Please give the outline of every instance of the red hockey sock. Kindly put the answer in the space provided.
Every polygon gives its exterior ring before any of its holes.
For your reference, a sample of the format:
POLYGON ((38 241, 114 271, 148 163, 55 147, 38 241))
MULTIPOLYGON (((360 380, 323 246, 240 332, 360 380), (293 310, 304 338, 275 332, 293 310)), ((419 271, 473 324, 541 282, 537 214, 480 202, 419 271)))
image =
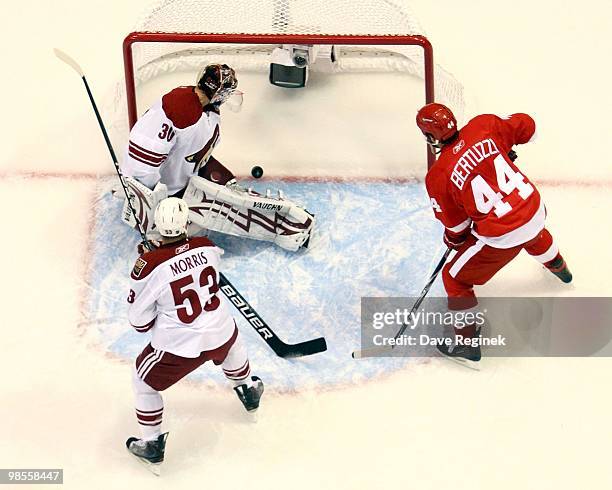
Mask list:
POLYGON ((473 323, 460 328, 454 327, 455 336, 456 335, 460 335, 465 338, 472 338, 476 337, 477 329, 476 330, 476 325, 477 324, 473 323))
POLYGON ((559 272, 566 268, 566 264, 563 258, 559 252, 556 257, 550 261, 545 263, 544 266, 550 270, 552 272, 559 272))

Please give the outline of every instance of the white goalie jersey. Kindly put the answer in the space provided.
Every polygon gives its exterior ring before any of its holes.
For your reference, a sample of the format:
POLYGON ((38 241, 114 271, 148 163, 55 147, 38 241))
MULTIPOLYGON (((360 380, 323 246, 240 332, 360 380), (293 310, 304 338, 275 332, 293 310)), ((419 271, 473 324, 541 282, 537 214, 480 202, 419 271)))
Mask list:
POLYGON ((220 139, 220 114, 211 104, 203 108, 193 86, 181 86, 167 93, 140 117, 132 129, 121 167, 124 175, 135 179, 152 190, 160 181, 166 185, 168 194, 172 195, 184 189, 192 176, 196 175, 201 166, 205 164, 220 139))

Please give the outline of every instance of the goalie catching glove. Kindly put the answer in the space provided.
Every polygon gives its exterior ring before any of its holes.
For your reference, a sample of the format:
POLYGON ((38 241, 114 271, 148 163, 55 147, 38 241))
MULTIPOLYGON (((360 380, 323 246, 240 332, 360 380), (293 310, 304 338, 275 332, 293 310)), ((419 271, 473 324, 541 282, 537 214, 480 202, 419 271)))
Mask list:
POLYGON ((232 235, 272 242, 289 251, 295 251, 302 247, 307 247, 314 224, 314 216, 304 209, 284 197, 279 190, 279 198, 271 198, 268 192, 265 197, 232 181, 225 186, 217 184, 198 176, 194 176, 190 180, 183 197, 190 207, 190 221, 203 228, 232 235))

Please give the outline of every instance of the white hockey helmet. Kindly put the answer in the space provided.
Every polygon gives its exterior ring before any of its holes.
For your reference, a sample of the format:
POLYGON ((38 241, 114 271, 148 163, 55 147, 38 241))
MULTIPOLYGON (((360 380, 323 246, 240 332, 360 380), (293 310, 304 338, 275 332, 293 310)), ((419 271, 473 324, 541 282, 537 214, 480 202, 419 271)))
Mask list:
POLYGON ((154 221, 158 231, 163 237, 175 237, 186 233, 187 229, 189 210, 187 203, 182 199, 174 197, 170 197, 161 201, 158 205, 155 211, 154 221))

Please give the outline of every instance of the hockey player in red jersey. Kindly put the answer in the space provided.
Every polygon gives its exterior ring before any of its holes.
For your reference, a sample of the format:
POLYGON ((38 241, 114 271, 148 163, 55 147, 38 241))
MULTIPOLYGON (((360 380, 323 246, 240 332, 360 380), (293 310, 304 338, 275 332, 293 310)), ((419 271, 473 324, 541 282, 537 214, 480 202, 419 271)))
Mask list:
MULTIPOLYGON (((226 64, 211 64, 204 67, 197 76, 195 86, 181 86, 167 93, 139 118, 130 132, 129 141, 121 163, 121 168, 133 198, 132 203, 146 232, 153 230, 152 215, 158 202, 168 196, 185 198, 192 212, 190 218, 195 227, 261 240, 271 241, 286 249, 294 251, 307 244, 314 222, 312 215, 279 193, 279 197, 262 196, 239 185, 233 173, 211 155, 220 140, 221 106, 228 106, 235 111, 242 105, 242 93, 237 90, 238 82, 235 71, 226 64)), ((122 214, 124 221, 135 228, 136 222, 126 202, 122 214)), ((121 199, 123 193, 115 193, 121 199)))
POLYGON ((141 430, 141 438, 131 437, 125 442, 129 451, 151 467, 157 473, 163 459, 167 434, 161 432, 163 401, 160 393, 209 360, 221 366, 226 377, 235 385, 234 390, 247 411, 257 410, 264 387, 259 377, 251 376, 247 352, 225 299, 218 296, 219 264, 222 252, 206 237, 187 238, 188 208, 184 200, 177 198, 168 198, 160 202, 155 212, 155 223, 162 237, 161 246, 141 255, 137 260, 131 274, 131 287, 127 300, 129 304, 128 320, 138 332, 152 332, 151 340, 136 360, 132 376, 137 421, 141 430))
MULTIPOLYGON (((485 114, 476 117, 460 130, 451 110, 442 104, 431 103, 418 110, 416 121, 432 150, 438 153, 438 159, 426 175, 426 186, 435 216, 445 227, 444 242, 457 252, 442 270, 443 283, 448 296, 449 310, 462 310, 477 306, 474 286, 485 284, 523 249, 565 283, 570 283, 572 276, 551 235, 545 227, 546 209, 537 189, 513 162, 513 146, 530 142, 535 136, 536 129, 534 120, 527 114, 519 113, 506 117, 485 114)), ((481 356, 479 346, 454 345, 437 347, 443 354, 478 362, 481 356)), ((479 335, 474 324, 461 329, 455 329, 455 333, 465 338, 479 335)))

